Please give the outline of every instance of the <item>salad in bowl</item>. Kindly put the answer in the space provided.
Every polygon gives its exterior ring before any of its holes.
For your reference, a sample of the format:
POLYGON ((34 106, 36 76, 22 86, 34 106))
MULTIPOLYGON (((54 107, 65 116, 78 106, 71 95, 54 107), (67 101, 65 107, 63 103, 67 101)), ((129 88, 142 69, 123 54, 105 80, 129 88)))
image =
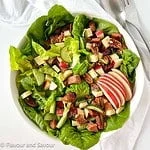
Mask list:
POLYGON ((70 144, 81 149, 87 149, 93 146, 99 141, 101 133, 107 132, 121 128, 129 117, 130 113, 130 101, 132 100, 134 84, 136 77, 136 67, 138 66, 139 60, 138 56, 127 47, 123 36, 115 25, 105 20, 98 18, 91 18, 83 14, 78 14, 74 16, 70 13, 61 5, 55 5, 49 10, 48 15, 39 17, 29 28, 25 37, 25 41, 19 49, 11 45, 9 50, 10 56, 10 62, 12 71, 17 71, 16 84, 18 91, 18 99, 22 109, 29 119, 35 123, 38 127, 49 135, 57 137, 65 144, 70 144))

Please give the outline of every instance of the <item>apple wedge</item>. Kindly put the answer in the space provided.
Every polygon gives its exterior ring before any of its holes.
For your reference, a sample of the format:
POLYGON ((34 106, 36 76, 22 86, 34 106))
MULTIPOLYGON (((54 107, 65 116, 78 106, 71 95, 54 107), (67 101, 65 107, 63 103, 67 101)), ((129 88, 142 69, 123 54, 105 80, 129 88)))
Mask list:
POLYGON ((121 99, 123 95, 121 95, 119 90, 114 86, 107 81, 105 80, 101 80, 100 83, 104 83, 105 84, 109 87, 111 91, 115 96, 117 101, 118 101, 119 107, 123 104, 122 103, 121 99))
POLYGON ((115 109, 119 108, 120 106, 120 101, 117 95, 108 85, 104 83, 99 81, 98 84, 101 89, 102 90, 104 94, 115 109))
POLYGON ((130 86, 130 84, 127 78, 120 70, 116 69, 112 69, 112 71, 118 73, 130 86))
POLYGON ((105 83, 116 93, 119 98, 120 102, 120 106, 123 106, 125 103, 125 98, 121 88, 117 88, 119 87, 115 85, 117 84, 113 83, 113 81, 112 81, 106 77, 101 77, 100 76, 99 81, 105 83))
POLYGON ((125 89, 121 82, 119 81, 110 74, 104 74, 103 78, 104 77, 108 78, 106 79, 110 81, 109 82, 113 83, 122 93, 126 101, 127 97, 127 95, 125 91, 125 89))
POLYGON ((115 72, 111 71, 107 73, 110 74, 114 77, 119 81, 121 82, 125 90, 127 97, 126 99, 127 101, 131 99, 132 97, 132 92, 130 87, 129 82, 128 82, 119 74, 115 72))

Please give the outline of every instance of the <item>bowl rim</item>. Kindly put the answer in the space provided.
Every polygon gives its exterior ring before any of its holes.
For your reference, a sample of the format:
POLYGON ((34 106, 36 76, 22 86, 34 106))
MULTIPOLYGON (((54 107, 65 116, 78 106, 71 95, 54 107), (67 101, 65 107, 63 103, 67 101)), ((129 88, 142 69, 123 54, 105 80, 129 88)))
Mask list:
MULTIPOLYGON (((130 104, 130 115, 128 119, 124 124, 123 127, 126 123, 131 117, 134 113, 140 101, 142 94, 144 86, 144 74, 143 67, 141 61, 140 61, 137 68, 136 69, 136 79, 134 87, 133 92, 134 93, 130 104), (140 77, 143 76, 143 78, 140 77), (135 100, 139 99, 138 100, 138 101, 135 100)), ((43 132, 31 119, 30 120, 24 112, 21 105, 20 104, 18 100, 18 91, 16 85, 16 80, 17 71, 11 71, 10 74, 10 82, 11 94, 18 111, 28 123, 31 127, 35 129, 39 132, 39 131, 44 134, 48 136, 49 135, 45 133, 47 132, 43 132), (14 86, 15 84, 15 88, 14 86)), ((87 13, 81 13, 84 14, 90 18, 91 17, 95 17, 99 18, 104 19, 107 21, 109 21, 115 25, 119 30, 119 31, 123 36, 125 40, 125 42, 128 48, 132 50, 134 52, 140 57, 136 47, 133 41, 129 35, 122 27, 117 21, 110 21, 110 19, 102 18, 94 15, 90 15, 87 13)), ((99 142, 104 139, 112 135, 118 131, 118 130, 122 129, 122 127, 113 131, 103 132, 100 138, 99 142)), ((27 35, 25 35, 19 43, 18 46, 18 48, 22 46, 24 43, 26 39, 27 35)), ((56 138, 53 136, 50 137, 58 140, 58 138, 56 138)), ((80 12, 76 12, 78 13, 72 13, 75 14, 80 14, 80 12)))

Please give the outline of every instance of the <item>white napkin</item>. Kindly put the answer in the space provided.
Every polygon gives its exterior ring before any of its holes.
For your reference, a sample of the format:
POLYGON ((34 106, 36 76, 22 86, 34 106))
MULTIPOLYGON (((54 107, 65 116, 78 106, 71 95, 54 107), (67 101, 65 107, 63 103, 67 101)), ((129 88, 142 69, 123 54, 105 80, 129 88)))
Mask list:
MULTIPOLYGON (((0 3, 0 23, 4 23, 2 25, 6 24, 16 28, 16 25, 18 29, 23 27, 26 30, 29 26, 30 23, 38 16, 42 15, 47 12, 47 11, 50 7, 56 3, 62 4, 65 7, 70 11, 74 13, 77 11, 83 13, 81 12, 88 14, 92 14, 99 17, 107 18, 111 21, 113 19, 107 14, 104 11, 98 4, 95 0, 85 0, 87 1, 82 0, 78 1, 79 0, 45 0, 41 1, 37 0, 20 0, 22 1, 16 0, 11 1, 9 0, 1 0, 0 3)), ((102 140, 96 145, 92 148, 90 149, 95 150, 132 150, 140 132, 142 128, 143 122, 150 104, 149 100, 148 102, 148 97, 150 97, 150 84, 145 80, 145 84, 142 97, 138 107, 133 116, 129 119, 125 125, 114 134, 109 137, 102 140)), ((116 21, 112 21, 114 22, 116 23, 116 21)), ((141 46, 143 47, 142 43, 141 46)))

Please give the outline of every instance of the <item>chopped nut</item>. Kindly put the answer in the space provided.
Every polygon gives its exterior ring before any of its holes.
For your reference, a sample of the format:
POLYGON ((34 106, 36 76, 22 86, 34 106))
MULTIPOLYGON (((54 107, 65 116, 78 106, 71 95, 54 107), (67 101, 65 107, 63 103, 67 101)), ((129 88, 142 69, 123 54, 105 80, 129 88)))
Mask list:
POLYGON ((110 116, 116 113, 113 107, 112 106, 108 101, 106 104, 105 102, 105 108, 106 116, 110 116))
POLYGON ((83 76, 85 80, 88 84, 92 84, 93 82, 93 78, 87 73, 85 74, 83 75, 85 76, 83 76))
POLYGON ((68 85, 77 83, 81 83, 81 79, 79 75, 72 75, 74 76, 70 76, 68 79, 68 85))

